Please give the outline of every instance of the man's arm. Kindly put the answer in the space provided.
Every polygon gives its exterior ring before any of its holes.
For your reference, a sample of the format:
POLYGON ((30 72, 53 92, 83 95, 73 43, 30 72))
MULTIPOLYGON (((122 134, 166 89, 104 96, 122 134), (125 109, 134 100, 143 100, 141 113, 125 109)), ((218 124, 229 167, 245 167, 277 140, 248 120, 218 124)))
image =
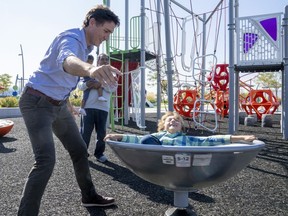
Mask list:
POLYGON ((117 79, 115 75, 114 77, 114 74, 119 75, 121 75, 120 71, 114 67, 110 65, 104 65, 96 67, 97 66, 92 65, 81 60, 75 56, 69 56, 64 60, 63 65, 63 67, 66 72, 72 75, 77 76, 83 77, 88 76, 97 80, 102 84, 104 84, 110 86, 117 85, 117 79))

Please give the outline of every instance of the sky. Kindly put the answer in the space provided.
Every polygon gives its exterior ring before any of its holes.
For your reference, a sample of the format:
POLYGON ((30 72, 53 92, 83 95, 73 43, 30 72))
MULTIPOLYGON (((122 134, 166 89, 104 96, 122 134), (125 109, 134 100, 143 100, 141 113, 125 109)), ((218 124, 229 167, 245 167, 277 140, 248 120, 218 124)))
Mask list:
MULTIPOLYGON (((27 79, 37 68, 41 60, 54 37, 64 30, 77 27, 81 27, 84 18, 88 10, 94 6, 104 2, 100 0, 8 0, 0 0, 0 24, 1 28, 0 53, 0 74, 9 73, 12 77, 12 81, 15 82, 17 73, 22 78, 22 58, 18 55, 21 53, 20 44, 22 45, 23 50, 25 79, 27 79)), ((283 12, 288 4, 287 0, 239 0, 240 5, 239 10, 240 17, 264 14, 283 12)), ((192 0, 192 7, 189 0, 177 0, 187 8, 192 9, 194 13, 201 14, 213 10, 219 1, 217 0, 192 0)), ((121 23, 120 32, 120 36, 124 36, 125 18, 125 0, 110 0, 110 8, 119 16, 121 23)), ((129 1, 129 17, 140 15, 140 0, 129 1)), ((174 5, 173 10, 177 16, 187 16, 183 10, 174 5)), ((150 4, 155 5, 154 0, 145 0, 145 7, 149 8, 150 4)), ((145 10, 147 17, 150 18, 153 16, 150 10, 145 10)), ((227 5, 230 0, 226 0, 227 5)), ((228 42, 228 33, 227 35, 227 44, 228 42)), ((170 44, 175 44, 175 41, 170 44)))

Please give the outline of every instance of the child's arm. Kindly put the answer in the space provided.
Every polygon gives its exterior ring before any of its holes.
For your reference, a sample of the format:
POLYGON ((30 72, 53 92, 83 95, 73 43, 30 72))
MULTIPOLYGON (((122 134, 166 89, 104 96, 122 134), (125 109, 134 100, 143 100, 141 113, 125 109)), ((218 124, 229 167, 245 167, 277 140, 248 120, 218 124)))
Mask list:
POLYGON ((139 135, 138 137, 138 135, 130 134, 107 134, 104 139, 104 141, 107 141, 109 139, 111 140, 124 142, 129 143, 140 143, 140 141, 143 136, 139 135))
POLYGON ((256 135, 231 135, 231 139, 230 137, 232 143, 235 142, 243 141, 252 142, 252 141, 258 139, 254 136, 256 135))
POLYGON ((123 135, 124 134, 107 134, 104 139, 104 141, 107 141, 108 139, 116 141, 122 141, 123 135))

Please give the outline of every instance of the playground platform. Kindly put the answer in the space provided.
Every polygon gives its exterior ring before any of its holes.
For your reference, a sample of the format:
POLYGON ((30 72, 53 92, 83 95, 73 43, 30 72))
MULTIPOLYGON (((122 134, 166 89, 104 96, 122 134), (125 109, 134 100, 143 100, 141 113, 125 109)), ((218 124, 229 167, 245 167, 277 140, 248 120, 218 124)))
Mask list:
MULTIPOLYGON (((258 125, 251 127, 240 125, 237 134, 253 133, 261 140, 267 143, 265 147, 249 165, 235 176, 224 182, 214 186, 189 193, 189 204, 197 216, 212 216, 219 215, 232 216, 237 215, 250 216, 267 215, 286 216, 288 211, 288 141, 283 141, 278 116, 274 120, 273 128, 262 128, 258 125)), ((97 191, 101 194, 115 197, 117 204, 110 208, 82 208, 80 193, 74 175, 70 157, 56 137, 55 139, 57 158, 55 169, 44 194, 39 215, 44 216, 72 215, 77 216, 163 216, 167 209, 173 206, 173 192, 168 191, 161 187, 142 180, 125 167, 108 146, 106 152, 109 162, 105 164, 98 163, 94 157, 89 157, 91 172, 97 191)), ((0 139, 0 189, 1 193, 0 200, 0 215, 11 216, 17 215, 17 211, 23 186, 28 173, 34 161, 28 136, 22 117, 10 118, 14 122, 14 126, 10 133, 0 139)), ((156 113, 146 113, 146 130, 142 131, 137 128, 136 123, 129 120, 129 124, 123 127, 116 124, 116 132, 142 134, 155 132, 157 127, 156 113)), ((227 118, 220 120, 218 133, 227 133, 227 118)), ((197 135, 209 135, 207 132, 190 128, 189 133, 197 135)), ((95 144, 91 143, 89 151, 92 155, 95 144)), ((96 137, 93 135, 92 140, 96 137)))

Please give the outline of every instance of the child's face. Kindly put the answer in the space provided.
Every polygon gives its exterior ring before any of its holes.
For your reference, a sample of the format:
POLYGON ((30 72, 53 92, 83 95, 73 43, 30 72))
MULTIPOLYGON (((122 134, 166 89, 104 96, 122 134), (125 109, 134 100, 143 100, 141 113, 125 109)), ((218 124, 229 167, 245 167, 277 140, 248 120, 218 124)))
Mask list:
POLYGON ((169 132, 172 133, 181 132, 182 130, 182 126, 181 122, 177 119, 176 120, 175 116, 169 116, 165 119, 164 126, 164 130, 169 132))
POLYGON ((99 60, 98 61, 98 65, 105 65, 109 64, 109 57, 105 56, 101 56, 99 60))

